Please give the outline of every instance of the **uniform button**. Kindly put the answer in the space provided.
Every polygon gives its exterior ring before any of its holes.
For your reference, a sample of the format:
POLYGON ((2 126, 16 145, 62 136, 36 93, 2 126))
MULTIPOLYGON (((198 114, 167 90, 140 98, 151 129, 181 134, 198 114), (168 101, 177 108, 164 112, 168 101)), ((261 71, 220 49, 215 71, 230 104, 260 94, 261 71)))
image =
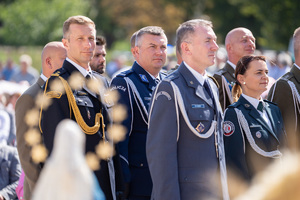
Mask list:
POLYGON ((140 166, 143 167, 143 163, 141 163, 140 166))
POLYGON ((186 177, 183 179, 186 181, 188 181, 188 178, 186 177))

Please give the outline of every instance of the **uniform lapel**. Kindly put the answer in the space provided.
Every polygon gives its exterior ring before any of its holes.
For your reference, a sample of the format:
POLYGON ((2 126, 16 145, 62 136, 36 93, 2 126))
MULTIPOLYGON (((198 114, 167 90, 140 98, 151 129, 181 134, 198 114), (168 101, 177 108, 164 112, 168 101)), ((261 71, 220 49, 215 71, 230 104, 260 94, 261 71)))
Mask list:
POLYGON ((270 109, 268 104, 265 102, 265 109, 267 113, 267 114, 272 126, 272 129, 275 131, 271 131, 272 135, 278 140, 279 143, 279 141, 276 134, 274 134, 278 132, 276 131, 278 131, 276 127, 277 121, 279 119, 276 119, 272 116, 276 116, 272 114, 272 110, 270 109))
POLYGON ((297 66, 293 65, 293 66, 290 71, 290 72, 294 74, 294 76, 298 83, 300 83, 300 71, 297 66))
POLYGON ((141 82, 142 82, 147 86, 150 91, 154 91, 154 90, 156 86, 156 84, 152 77, 150 76, 148 72, 147 72, 136 62, 135 61, 132 67, 132 70, 137 74, 141 82))
POLYGON ((224 67, 224 70, 228 72, 230 78, 226 77, 228 78, 226 78, 228 82, 232 81, 236 80, 235 79, 234 75, 235 71, 231 65, 227 62, 226 63, 224 67))
POLYGON ((183 62, 180 67, 178 69, 181 74, 185 80, 187 85, 192 88, 194 88, 196 96, 197 96, 206 102, 210 107, 214 108, 213 101, 207 93, 204 88, 195 77, 187 68, 184 64, 183 62))
MULTIPOLYGON (((240 98, 241 102, 247 111, 248 109, 249 111, 249 115, 255 120, 261 124, 264 128, 270 132, 272 136, 274 136, 277 141, 278 141, 278 139, 275 134, 271 129, 267 123, 262 117, 256 109, 257 108, 254 108, 252 104, 250 104, 242 95, 240 98)), ((271 121, 272 127, 275 131, 274 126, 274 121, 270 119, 271 121)), ((270 112, 270 109, 269 110, 270 112)), ((269 116, 269 113, 268 114, 269 116)))

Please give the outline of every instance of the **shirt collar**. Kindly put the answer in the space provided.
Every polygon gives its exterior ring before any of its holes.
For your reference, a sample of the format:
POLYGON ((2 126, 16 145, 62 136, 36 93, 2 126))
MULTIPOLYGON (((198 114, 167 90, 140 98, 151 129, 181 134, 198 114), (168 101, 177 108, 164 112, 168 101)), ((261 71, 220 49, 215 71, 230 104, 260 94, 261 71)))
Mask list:
POLYGON ((204 81, 208 78, 207 75, 206 70, 204 76, 203 76, 198 72, 191 67, 185 62, 183 61, 185 65, 194 76, 199 82, 202 86, 204 85, 204 81))
MULTIPOLYGON (((157 77, 155 77, 146 70, 143 68, 150 76, 153 80, 157 79, 160 80, 160 78, 159 73, 157 77)), ((142 67, 137 61, 136 62, 137 64, 142 67)))
POLYGON ((236 65, 231 62, 228 60, 227 59, 227 63, 232 66, 234 70, 236 69, 236 65))
POLYGON ((89 69, 87 70, 73 61, 67 57, 66 60, 72 64, 72 65, 78 69, 81 74, 85 77, 87 76, 87 74, 91 73, 91 69, 89 65, 89 69))
POLYGON ((48 78, 43 74, 40 75, 40 76, 43 80, 44 81, 46 82, 48 78))
POLYGON ((243 97, 256 108, 257 108, 260 101, 262 101, 262 98, 260 98, 260 100, 254 98, 246 95, 242 93, 243 97))

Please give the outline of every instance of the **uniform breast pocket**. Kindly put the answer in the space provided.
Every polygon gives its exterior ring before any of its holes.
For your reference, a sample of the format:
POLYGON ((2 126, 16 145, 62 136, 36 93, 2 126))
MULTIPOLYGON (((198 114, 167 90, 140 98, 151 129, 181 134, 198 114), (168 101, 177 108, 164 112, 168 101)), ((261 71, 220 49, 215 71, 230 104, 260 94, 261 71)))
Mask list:
POLYGON ((93 106, 92 102, 91 101, 88 97, 89 96, 75 96, 76 103, 80 108, 80 106, 92 108, 93 106))
POLYGON ((191 121, 209 121, 213 119, 213 114, 210 110, 210 109, 203 107, 204 108, 200 107, 191 107, 193 108, 189 108, 188 113, 187 111, 188 115, 188 116, 191 121))
POLYGON ((95 117, 96 112, 94 108, 93 104, 91 100, 88 96, 80 95, 82 96, 76 95, 78 96, 75 96, 76 103, 78 107, 83 118, 87 124, 91 126, 92 125, 95 117))
POLYGON ((270 141, 270 135, 268 133, 262 126, 258 125, 250 125, 250 129, 251 135, 257 145, 261 148, 265 150, 267 149, 266 146, 268 146, 268 145, 270 141))

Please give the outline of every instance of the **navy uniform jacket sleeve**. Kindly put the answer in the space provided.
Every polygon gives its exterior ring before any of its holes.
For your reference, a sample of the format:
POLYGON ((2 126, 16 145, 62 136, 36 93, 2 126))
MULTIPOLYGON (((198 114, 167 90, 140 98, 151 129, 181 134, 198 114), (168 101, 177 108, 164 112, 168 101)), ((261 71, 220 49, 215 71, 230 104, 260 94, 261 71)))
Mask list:
POLYGON ((124 177, 124 181, 127 183, 130 182, 131 177, 128 162, 128 151, 129 137, 132 127, 132 115, 133 117, 132 110, 132 100, 129 93, 129 89, 125 80, 121 77, 115 77, 112 81, 111 86, 111 90, 117 90, 119 94, 119 98, 117 104, 119 104, 125 106, 127 115, 126 119, 122 122, 122 125, 126 127, 127 130, 125 139, 117 144, 119 149, 121 160, 121 164, 124 177))
POLYGON ((178 123, 177 118, 176 107, 174 99, 174 94, 171 84, 163 80, 158 86, 156 94, 152 98, 149 116, 149 126, 146 147, 147 158, 149 166, 151 177, 154 183, 152 197, 155 199, 171 199, 173 200, 180 199, 180 193, 178 171, 177 150, 178 123))
POLYGON ((239 176, 241 176, 247 180, 251 179, 250 178, 246 162, 244 146, 244 143, 246 138, 243 137, 243 133, 240 126, 238 122, 238 119, 235 111, 233 107, 229 107, 225 112, 223 127, 224 129, 224 138, 225 156, 228 170, 230 176, 230 173, 234 172, 238 172, 239 176))

